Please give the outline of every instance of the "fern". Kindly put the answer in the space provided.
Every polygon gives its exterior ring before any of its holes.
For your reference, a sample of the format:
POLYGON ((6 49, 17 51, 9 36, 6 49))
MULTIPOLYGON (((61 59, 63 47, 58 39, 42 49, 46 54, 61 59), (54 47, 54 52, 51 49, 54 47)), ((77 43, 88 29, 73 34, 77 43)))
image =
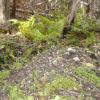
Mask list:
POLYGON ((95 36, 94 32, 89 32, 89 30, 94 29, 99 26, 98 25, 97 23, 94 19, 85 17, 82 15, 82 11, 80 8, 76 14, 74 22, 72 26, 72 30, 70 31, 74 32, 78 32, 84 35, 84 37, 87 37, 85 38, 84 39, 84 46, 87 47, 92 44, 95 44, 96 42, 95 36))
POLYGON ((96 43, 96 39, 94 33, 95 32, 88 32, 87 34, 87 38, 85 40, 84 46, 87 47, 91 45, 91 44, 95 44, 96 43))
POLYGON ((20 34, 21 34, 27 38, 33 41, 34 42, 50 41, 55 40, 59 37, 64 24, 64 20, 63 19, 59 19, 59 21, 57 20, 52 20, 42 16, 36 16, 39 18, 37 19, 33 16, 31 17, 25 21, 13 20, 15 19, 10 20, 12 23, 12 25, 17 25, 18 30, 20 34))
POLYGON ((35 99, 31 96, 27 96, 23 93, 22 89, 21 91, 17 86, 10 86, 8 89, 9 96, 9 100, 31 100, 35 99))

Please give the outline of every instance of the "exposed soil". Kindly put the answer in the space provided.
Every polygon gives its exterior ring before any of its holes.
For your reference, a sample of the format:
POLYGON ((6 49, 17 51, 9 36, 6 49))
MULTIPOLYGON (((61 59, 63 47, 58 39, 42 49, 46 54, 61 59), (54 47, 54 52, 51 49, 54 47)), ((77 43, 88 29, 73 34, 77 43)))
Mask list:
MULTIPOLYGON (((100 99, 100 94, 99 96, 100 90, 99 88, 98 88, 94 85, 88 82, 86 82, 82 79, 79 77, 75 76, 75 74, 73 72, 74 69, 83 65, 88 67, 92 70, 96 72, 97 76, 100 76, 100 44, 93 46, 89 49, 93 50, 90 53, 90 50, 83 48, 76 47, 72 47, 68 48, 69 47, 61 48, 60 49, 55 46, 52 46, 50 49, 43 52, 32 58, 32 60, 21 69, 18 71, 12 72, 12 73, 7 80, 6 80, 8 84, 20 84, 19 87, 24 90, 26 94, 34 94, 32 90, 31 92, 29 89, 30 84, 33 82, 32 77, 33 71, 37 72, 38 74, 38 78, 40 82, 42 82, 41 79, 46 75, 48 76, 49 82, 51 78, 52 80, 52 76, 56 74, 58 74, 62 75, 66 77, 68 76, 75 77, 78 82, 80 83, 82 82, 81 86, 84 91, 86 92, 85 95, 84 100, 88 100, 88 97, 92 97, 98 100, 100 99), (94 62, 95 60, 95 64, 94 62)), ((57 94, 65 96, 68 95, 72 96, 76 96, 76 97, 80 95, 80 91, 74 91, 62 90, 55 93, 57 94)), ((36 100, 38 100, 37 98, 36 100)))
MULTIPOLYGON (((100 43, 98 43, 94 46, 92 46, 87 49, 88 48, 78 47, 70 47, 64 46, 66 47, 60 47, 53 45, 47 49, 42 52, 43 53, 38 53, 38 54, 34 56, 32 54, 32 59, 20 69, 19 70, 11 71, 11 73, 5 81, 4 79, 4 83, 2 82, 0 82, 0 86, 2 84, 10 86, 18 86, 26 95, 30 95, 34 97, 34 100, 52 100, 52 99, 55 95, 62 96, 68 96, 72 98, 71 100, 96 100, 100 100, 100 87, 97 86, 84 78, 81 77, 75 74, 74 70, 77 68, 81 67, 82 69, 86 68, 92 71, 98 78, 100 75, 100 43), (72 90, 67 89, 63 89, 63 88, 56 91, 55 91, 42 99, 39 99, 39 97, 36 93, 38 92, 36 91, 42 91, 43 89, 43 88, 39 90, 30 89, 30 86, 33 86, 34 84, 38 85, 38 87, 46 84, 52 82, 52 81, 56 75, 57 76, 58 75, 74 79, 80 86, 82 88, 78 89, 70 89, 72 90), (81 98, 82 93, 84 94, 82 99, 81 98), (35 80, 34 78, 35 75, 35 80)), ((9 100, 8 98, 8 94, 6 91, 6 87, 0 87, 0 100, 9 100)), ((32 45, 30 46, 28 45, 30 47, 31 49, 32 45)), ((17 54, 19 55, 18 51, 17 54)), ((97 81, 100 81, 100 77, 99 80, 97 81)), ((17 42, 20 43, 20 41, 17 42)), ((91 79, 90 76, 89 78, 91 79)), ((66 100, 65 98, 64 100, 66 100)), ((69 98, 68 100, 70 100, 69 98)))

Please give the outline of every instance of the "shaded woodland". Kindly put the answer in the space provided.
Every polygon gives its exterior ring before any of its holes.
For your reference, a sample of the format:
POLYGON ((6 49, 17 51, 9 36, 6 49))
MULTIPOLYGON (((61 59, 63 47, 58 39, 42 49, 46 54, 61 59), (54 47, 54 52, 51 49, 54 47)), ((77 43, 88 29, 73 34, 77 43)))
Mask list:
POLYGON ((0 0, 0 100, 99 100, 100 98, 100 0, 0 0))

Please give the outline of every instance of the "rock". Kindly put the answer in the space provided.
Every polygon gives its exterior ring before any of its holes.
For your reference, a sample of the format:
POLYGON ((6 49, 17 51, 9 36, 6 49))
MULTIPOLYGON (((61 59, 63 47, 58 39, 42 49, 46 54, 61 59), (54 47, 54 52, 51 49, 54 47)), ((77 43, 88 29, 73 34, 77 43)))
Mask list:
POLYGON ((97 61, 97 57, 96 54, 92 53, 91 52, 90 56, 92 59, 96 59, 97 61))
POLYGON ((78 57, 74 57, 73 60, 77 62, 81 61, 80 60, 78 57))
POLYGON ((53 65, 57 66, 57 62, 58 64, 57 60, 55 60, 51 63, 53 63, 53 65))
POLYGON ((84 65, 88 67, 92 68, 96 67, 91 63, 85 63, 84 65))
POLYGON ((77 51, 73 48, 68 48, 67 51, 70 52, 75 53, 77 51))
POLYGON ((69 56, 70 54, 71 53, 67 52, 64 54, 69 56))

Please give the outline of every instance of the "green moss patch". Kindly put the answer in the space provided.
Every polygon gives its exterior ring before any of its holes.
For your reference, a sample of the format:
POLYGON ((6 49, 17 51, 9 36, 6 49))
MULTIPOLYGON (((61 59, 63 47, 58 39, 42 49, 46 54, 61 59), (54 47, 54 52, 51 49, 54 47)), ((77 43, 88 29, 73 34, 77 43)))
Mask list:
POLYGON ((6 71, 0 71, 0 80, 2 80, 8 77, 10 73, 10 71, 8 70, 4 70, 6 71))
POLYGON ((75 69, 75 74, 82 78, 88 82, 89 82, 95 85, 95 86, 100 88, 100 77, 97 76, 95 72, 90 70, 91 69, 80 67, 75 69))
POLYGON ((78 90, 79 88, 79 86, 77 82, 74 82, 76 81, 70 78, 68 78, 61 76, 59 76, 57 77, 50 83, 49 83, 46 85, 44 90, 46 91, 44 92, 50 93, 61 89, 68 90, 78 90))
POLYGON ((20 90, 17 86, 11 86, 8 88, 8 92, 9 100, 34 100, 32 96, 27 96, 22 92, 24 91, 20 90))
POLYGON ((32 55, 34 56, 35 55, 39 52, 41 52, 43 48, 42 49, 42 45, 41 48, 38 48, 38 46, 39 44, 32 43, 28 41, 27 41, 23 38, 17 36, 13 37, 14 36, 1 35, 0 38, 0 71, 3 70, 10 70, 14 69, 14 70, 22 68, 22 67, 25 63, 31 59, 32 55))

